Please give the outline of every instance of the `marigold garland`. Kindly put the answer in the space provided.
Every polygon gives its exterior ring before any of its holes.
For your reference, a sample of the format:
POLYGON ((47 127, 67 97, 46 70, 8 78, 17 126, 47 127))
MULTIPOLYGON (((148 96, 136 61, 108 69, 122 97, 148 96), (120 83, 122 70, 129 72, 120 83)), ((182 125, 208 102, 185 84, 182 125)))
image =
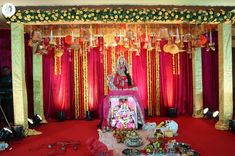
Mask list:
POLYGON ((60 10, 61 9, 42 10, 44 9, 32 10, 27 9, 23 10, 17 10, 16 14, 9 18, 6 18, 8 23, 15 22, 22 23, 55 22, 72 22, 76 21, 85 22, 181 22, 202 23, 221 23, 228 22, 235 23, 235 13, 230 11, 209 9, 203 10, 190 10, 186 9, 182 10, 176 8, 168 9, 161 8, 151 9, 144 8, 140 9, 133 9, 111 8, 96 9, 88 8, 69 8, 68 9, 64 9, 60 10))

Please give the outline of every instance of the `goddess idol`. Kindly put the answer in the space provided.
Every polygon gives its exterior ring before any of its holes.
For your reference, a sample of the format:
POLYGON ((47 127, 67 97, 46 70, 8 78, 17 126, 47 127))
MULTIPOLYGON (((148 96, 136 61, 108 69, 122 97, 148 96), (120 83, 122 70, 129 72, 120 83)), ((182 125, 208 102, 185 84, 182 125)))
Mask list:
POLYGON ((132 87, 132 83, 131 78, 129 72, 129 67, 124 57, 123 56, 119 56, 118 60, 117 61, 116 69, 116 73, 114 77, 113 83, 117 89, 125 89, 130 88, 132 87))

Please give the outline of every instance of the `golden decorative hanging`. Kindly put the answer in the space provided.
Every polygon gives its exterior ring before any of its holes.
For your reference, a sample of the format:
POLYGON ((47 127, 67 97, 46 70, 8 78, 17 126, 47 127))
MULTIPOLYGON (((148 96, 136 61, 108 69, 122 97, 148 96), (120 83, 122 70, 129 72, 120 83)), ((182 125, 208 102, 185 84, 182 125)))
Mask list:
POLYGON ((180 53, 178 53, 178 65, 177 68, 178 66, 177 72, 178 70, 177 74, 180 75, 180 53))
POLYGON ((75 119, 78 119, 80 115, 79 106, 79 99, 80 101, 79 96, 79 69, 78 71, 79 59, 78 48, 75 48, 74 51, 74 97, 75 113, 75 119))
POLYGON ((111 52, 112 66, 112 74, 115 74, 116 70, 116 56, 115 47, 111 47, 111 52))
POLYGON ((61 75, 62 64, 61 59, 61 58, 63 54, 63 49, 59 48, 57 48, 56 50, 55 48, 54 55, 54 74, 57 75, 61 75))
POLYGON ((106 79, 108 75, 108 70, 107 63, 108 65, 107 51, 107 47, 105 47, 104 50, 104 95, 108 95, 108 81, 106 79))
POLYGON ((87 54, 88 56, 87 49, 88 51, 88 46, 86 42, 83 42, 83 54, 82 52, 83 56, 83 75, 84 91, 84 112, 88 111, 89 110, 88 103, 88 59, 87 54))
POLYGON ((151 79, 151 51, 148 51, 147 49, 147 80, 148 84, 147 82, 148 97, 148 115, 151 116, 152 116, 152 91, 151 82, 152 84, 151 79))
POLYGON ((129 69, 129 73, 132 78, 132 51, 128 51, 128 59, 129 69))
POLYGON ((156 58, 156 115, 160 115, 160 75, 159 71, 160 73, 159 54, 158 49, 155 49, 155 53, 156 57, 155 60, 156 58))
POLYGON ((174 76, 176 72, 175 63, 175 56, 174 58, 175 55, 173 53, 172 57, 173 61, 172 65, 173 63, 172 68, 173 66, 173 74, 174 76))

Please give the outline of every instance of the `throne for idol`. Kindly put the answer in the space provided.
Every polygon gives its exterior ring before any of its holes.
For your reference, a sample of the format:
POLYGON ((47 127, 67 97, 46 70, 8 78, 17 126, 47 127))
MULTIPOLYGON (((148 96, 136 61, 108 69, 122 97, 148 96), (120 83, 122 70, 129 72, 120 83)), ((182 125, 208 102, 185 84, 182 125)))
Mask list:
POLYGON ((131 78, 128 71, 129 71, 128 65, 124 57, 120 56, 118 59, 116 67, 116 73, 113 75, 109 75, 108 78, 109 90, 109 94, 105 97, 103 111, 104 119, 107 119, 107 125, 113 128, 122 129, 136 129, 141 128, 140 126, 144 124, 144 120, 143 107, 138 91, 137 87, 132 84, 131 78))

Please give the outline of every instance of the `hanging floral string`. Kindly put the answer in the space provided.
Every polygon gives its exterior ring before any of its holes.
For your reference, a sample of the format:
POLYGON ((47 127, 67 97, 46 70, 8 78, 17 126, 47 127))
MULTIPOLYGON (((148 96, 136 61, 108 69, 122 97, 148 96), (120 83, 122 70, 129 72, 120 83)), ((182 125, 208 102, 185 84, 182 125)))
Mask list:
POLYGON ((178 70, 177 68, 178 73, 176 74, 180 75, 180 53, 178 53, 178 70))
MULTIPOLYGON (((57 48, 55 49, 54 54, 54 74, 57 75, 61 75, 61 72, 62 68, 61 70, 62 66, 62 63, 61 58, 63 54, 63 51, 61 43, 61 37, 60 37, 58 42, 59 42, 59 44, 57 48)), ((61 35, 61 26, 59 29, 59 36, 62 36, 61 35)))
POLYGON ((174 58, 175 55, 173 53, 172 57, 173 63, 172 61, 173 66, 172 64, 173 71, 173 75, 177 74, 176 73, 175 60, 175 56, 174 58))

